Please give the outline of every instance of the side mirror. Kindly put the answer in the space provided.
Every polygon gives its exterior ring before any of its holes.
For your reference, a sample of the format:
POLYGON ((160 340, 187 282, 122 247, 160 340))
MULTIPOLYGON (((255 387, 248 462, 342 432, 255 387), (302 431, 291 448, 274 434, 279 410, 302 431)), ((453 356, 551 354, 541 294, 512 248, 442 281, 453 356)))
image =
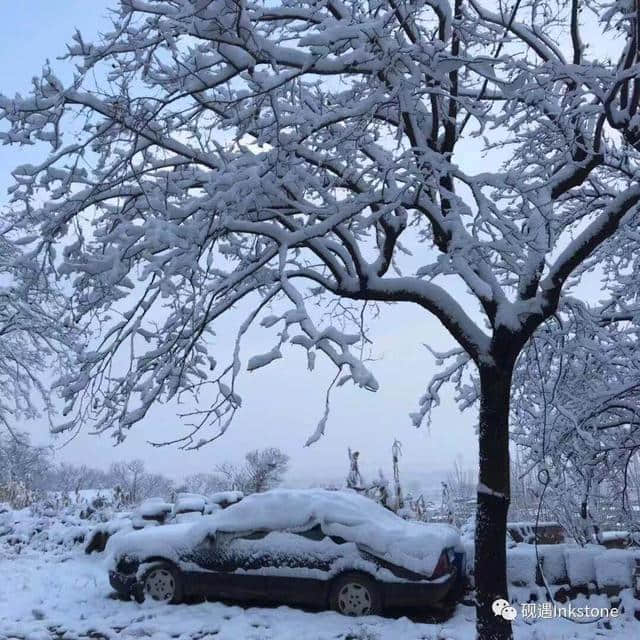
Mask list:
POLYGON ((205 543, 210 546, 211 546, 215 545, 216 539, 216 538, 215 534, 211 533, 210 533, 206 535, 205 539, 205 543))

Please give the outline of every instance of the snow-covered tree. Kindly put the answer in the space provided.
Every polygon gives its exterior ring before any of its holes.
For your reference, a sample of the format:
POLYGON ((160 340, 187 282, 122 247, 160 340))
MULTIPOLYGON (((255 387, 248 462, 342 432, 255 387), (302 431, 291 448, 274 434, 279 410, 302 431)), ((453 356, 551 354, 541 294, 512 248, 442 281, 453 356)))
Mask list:
MULTIPOLYGON (((427 418, 444 383, 457 382, 463 407, 479 401, 479 470, 475 565, 480 637, 510 638, 510 624, 490 611, 492 599, 507 595, 505 541, 509 494, 509 406, 513 369, 521 350, 539 326, 557 312, 583 273, 601 267, 608 275, 601 294, 620 300, 630 292, 618 290, 638 240, 638 149, 640 138, 637 13, 633 0, 517 0, 511 8, 470 0, 120 0, 112 30, 93 44, 76 35, 68 50, 77 75, 66 87, 47 66, 28 96, 0 99, 4 143, 51 143, 51 153, 39 163, 17 168, 11 215, 33 258, 71 280, 74 319, 101 322, 102 336, 73 374, 59 381, 69 417, 59 432, 89 420, 119 440, 158 402, 189 391, 206 403, 191 419, 191 432, 175 441, 196 448, 222 434, 240 405, 241 339, 254 322, 278 332, 272 349, 245 362, 249 371, 271 363, 291 344, 306 350, 310 369, 319 354, 337 367, 336 384, 348 381, 373 392, 379 385, 367 367, 363 319, 381 303, 410 303, 437 317, 458 345, 440 359, 447 366, 430 382, 413 419, 417 425, 427 418), (216 319, 246 308, 230 363, 218 365, 211 352, 216 319), (461 372, 468 364, 477 374, 468 386, 461 372), (130 364, 118 369, 115 355, 122 352, 130 364), (481 147, 486 155, 480 164, 469 159, 481 147)), ((323 435, 328 419, 328 407, 309 443, 323 435)))
POLYGON ((288 468, 289 462, 289 456, 276 447, 269 447, 264 449, 251 451, 246 454, 245 458, 246 462, 243 469, 243 481, 240 489, 245 493, 257 493, 265 491, 280 484, 288 468))
POLYGON ((60 372, 68 366, 74 343, 77 344, 81 337, 77 328, 63 325, 60 315, 64 308, 62 298, 36 265, 24 260, 11 225, 0 220, 0 427, 4 432, 15 433, 16 425, 19 421, 34 418, 44 409, 49 413, 52 409, 42 375, 52 370, 60 372))
POLYGON ((630 504, 632 480, 629 472, 640 451, 640 354, 638 348, 638 324, 619 317, 612 323, 610 310, 597 312, 580 304, 567 302, 564 311, 543 325, 526 347, 516 366, 512 411, 513 438, 526 452, 527 468, 523 470, 538 480, 538 495, 568 530, 580 541, 589 542, 597 539, 599 526, 596 515, 598 502, 604 506, 603 517, 612 518, 615 512, 617 522, 637 528, 630 504))
POLYGON ((117 462, 112 463, 109 468, 108 474, 114 485, 119 487, 126 494, 128 502, 136 504, 145 497, 150 497, 142 494, 141 488, 143 484, 143 478, 146 473, 144 461, 138 459, 133 460, 117 462))
POLYGON ((83 489, 88 489, 99 488, 99 486, 93 482, 93 470, 86 465, 76 465, 69 463, 61 462, 51 473, 52 478, 51 487, 52 490, 60 491, 66 494, 76 494, 83 489))
POLYGON ((94 468, 84 464, 77 464, 66 462, 61 462, 55 465, 52 464, 48 476, 48 489, 61 492, 69 495, 76 494, 81 490, 88 489, 112 489, 117 482, 105 470, 94 468))
POLYGON ((172 480, 163 474, 159 473, 151 473, 147 472, 142 475, 139 481, 137 492, 139 501, 153 497, 161 497, 168 499, 174 490, 174 484, 172 480))
POLYGON ((204 495, 206 496, 219 491, 223 491, 229 488, 226 482, 220 475, 214 473, 210 473, 198 472, 200 473, 191 474, 186 477, 180 487, 182 491, 204 495))
POLYGON ((476 492, 476 484, 475 473, 470 469, 465 469, 462 465, 462 460, 458 458, 454 462, 452 470, 446 475, 446 480, 443 484, 442 505, 443 514, 453 523, 460 525, 468 520, 475 508, 474 500, 476 492))
POLYGON ((6 486, 17 483, 29 490, 47 489, 51 461, 51 452, 49 448, 32 444, 31 439, 28 433, 13 430, 12 432, 0 432, 0 485, 6 486))
POLYGON ((263 492, 280 484, 288 468, 289 462, 289 456, 274 446, 250 451, 246 454, 244 463, 240 465, 226 462, 216 466, 215 471, 219 484, 216 490, 237 490, 247 494, 263 492))
POLYGON ((110 488, 117 488, 117 502, 124 504, 137 504, 150 497, 163 497, 168 498, 173 489, 173 481, 162 474, 151 473, 146 470, 144 461, 137 459, 132 460, 115 462, 110 465, 106 474, 110 488))

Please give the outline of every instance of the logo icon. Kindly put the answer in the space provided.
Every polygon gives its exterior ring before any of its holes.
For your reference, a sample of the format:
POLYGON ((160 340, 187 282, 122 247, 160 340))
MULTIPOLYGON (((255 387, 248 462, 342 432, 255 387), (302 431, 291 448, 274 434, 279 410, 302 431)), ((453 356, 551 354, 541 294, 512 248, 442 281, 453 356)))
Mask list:
POLYGON ((506 600, 502 598, 498 598, 492 602, 492 610, 495 616, 500 616, 504 619, 509 621, 513 621, 517 616, 517 612, 515 608, 506 600))

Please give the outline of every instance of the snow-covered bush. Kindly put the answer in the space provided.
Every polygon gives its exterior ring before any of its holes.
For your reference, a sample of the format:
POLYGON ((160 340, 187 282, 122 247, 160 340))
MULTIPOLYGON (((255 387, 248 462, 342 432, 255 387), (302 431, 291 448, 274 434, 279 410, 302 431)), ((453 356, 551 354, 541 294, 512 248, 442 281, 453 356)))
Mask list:
POLYGON ((67 551, 83 543, 91 527, 76 514, 65 512, 53 513, 47 515, 31 508, 12 509, 0 514, 0 543, 6 545, 8 549, 18 553, 25 547, 40 551, 49 552, 67 551))
POLYGON ((17 480, 10 480, 0 486, 0 501, 6 502, 16 509, 21 509, 31 505, 37 501, 39 496, 37 491, 27 487, 23 481, 17 480))
MULTIPOLYGON (((118 514, 114 506, 110 492, 98 490, 82 490, 70 493, 57 491, 43 492, 32 492, 32 498, 27 506, 14 507, 7 503, 0 510, 0 544, 4 545, 12 552, 20 552, 24 547, 41 551, 65 552, 85 544, 96 527, 114 520, 118 514)), ((112 529, 118 528, 113 524, 112 529)))
MULTIPOLYGON (((0 502, 7 502, 15 508, 23 508, 31 505, 41 498, 43 492, 48 486, 48 481, 51 463, 51 454, 49 448, 33 445, 28 433, 18 431, 6 432, 0 431, 0 502)), ((0 415, 4 408, 0 407, 0 415)), ((0 388, 2 383, 0 379, 0 388)))

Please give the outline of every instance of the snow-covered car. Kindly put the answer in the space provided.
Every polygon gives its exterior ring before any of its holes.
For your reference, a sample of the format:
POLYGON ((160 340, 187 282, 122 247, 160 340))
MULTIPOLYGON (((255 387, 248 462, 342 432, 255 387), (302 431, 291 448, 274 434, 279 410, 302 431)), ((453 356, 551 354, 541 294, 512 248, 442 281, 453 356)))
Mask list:
POLYGON ((113 537, 107 546, 110 583, 122 596, 176 603, 189 596, 196 595, 225 599, 268 601, 331 608, 347 615, 377 614, 387 607, 427 606, 441 602, 455 590, 463 576, 464 554, 457 531, 448 525, 406 521, 369 499, 354 492, 311 489, 307 490, 275 490, 249 496, 223 510, 202 517, 196 522, 173 524, 136 531, 113 537))

